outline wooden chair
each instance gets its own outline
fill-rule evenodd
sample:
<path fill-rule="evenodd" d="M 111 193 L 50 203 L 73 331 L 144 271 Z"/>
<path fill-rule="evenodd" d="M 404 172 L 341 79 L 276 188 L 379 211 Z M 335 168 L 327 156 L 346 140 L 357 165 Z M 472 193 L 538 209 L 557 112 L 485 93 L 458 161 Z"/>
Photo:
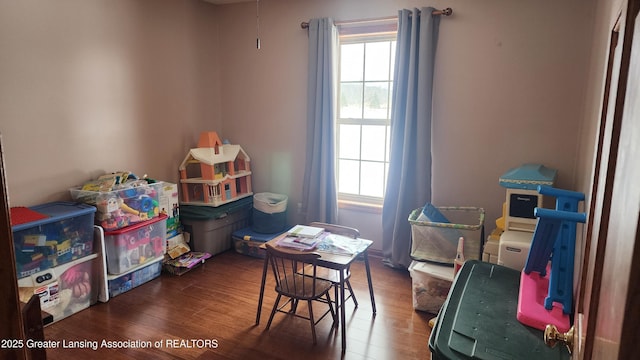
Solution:
<path fill-rule="evenodd" d="M 267 243 L 266 248 L 276 282 L 275 290 L 278 294 L 269 319 L 265 329 L 269 329 L 276 312 L 280 312 L 309 320 L 311 324 L 313 343 L 317 344 L 315 325 L 330 313 L 335 324 L 337 318 L 333 308 L 333 303 L 329 295 L 332 285 L 330 281 L 318 279 L 316 275 L 317 267 L 316 262 L 320 255 L 316 253 L 311 253 L 277 248 Z M 328 305 L 328 309 L 322 314 L 318 320 L 314 320 L 312 304 L 314 300 Z M 300 300 L 307 301 L 309 317 L 297 314 L 297 305 Z M 289 298 L 283 305 L 279 305 L 282 295 Z M 282 310 L 287 304 L 291 304 L 291 309 L 287 311 Z"/>
<path fill-rule="evenodd" d="M 354 239 L 360 237 L 360 233 L 357 229 L 350 227 L 339 225 L 317 222 L 313 222 L 308 225 L 323 228 L 331 233 L 346 236 Z M 335 291 L 334 296 L 335 300 L 339 299 L 338 295 L 339 287 L 341 286 L 340 281 L 340 275 L 338 270 L 324 268 L 318 269 L 318 278 L 332 282 Z M 350 299 L 352 299 L 356 308 L 358 307 L 358 303 L 349 280 L 351 275 L 349 267 L 344 272 L 344 282 L 349 293 L 349 295 L 345 297 L 345 302 Z M 336 312 L 338 309 L 336 306 Z"/>

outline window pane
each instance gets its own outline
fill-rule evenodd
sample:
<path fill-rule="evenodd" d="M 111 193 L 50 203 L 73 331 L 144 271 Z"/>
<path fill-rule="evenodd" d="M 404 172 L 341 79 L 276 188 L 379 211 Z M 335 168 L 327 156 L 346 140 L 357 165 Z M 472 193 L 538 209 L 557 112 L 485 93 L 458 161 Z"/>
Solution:
<path fill-rule="evenodd" d="M 389 82 L 371 82 L 369 83 L 365 83 L 364 96 L 364 117 L 371 119 L 386 119 L 388 115 Z"/>
<path fill-rule="evenodd" d="M 390 126 L 386 126 L 386 145 L 385 147 L 386 151 L 385 157 L 385 161 L 390 161 Z"/>
<path fill-rule="evenodd" d="M 357 44 L 346 44 L 340 46 L 340 81 L 363 81 L 364 52 L 364 43 L 359 43 Z"/>
<path fill-rule="evenodd" d="M 359 161 L 349 160 L 339 160 L 339 169 L 338 167 L 339 175 L 338 184 L 339 192 L 344 193 L 354 194 L 358 194 L 359 186 Z"/>
<path fill-rule="evenodd" d="M 339 158 L 355 159 L 359 159 L 360 153 L 360 125 L 355 125 L 339 124 Z"/>
<path fill-rule="evenodd" d="M 383 195 L 384 165 L 383 163 L 367 162 L 362 161 L 361 166 L 362 166 L 361 175 L 362 181 L 360 194 L 368 196 L 382 197 Z"/>
<path fill-rule="evenodd" d="M 362 160 L 385 161 L 385 126 L 365 125 L 362 128 L 362 154 L 361 156 Z"/>
<path fill-rule="evenodd" d="M 342 83 L 340 87 L 340 112 L 339 117 L 345 119 L 351 118 L 358 119 L 362 119 L 362 99 L 363 83 Z"/>
<path fill-rule="evenodd" d="M 391 80 L 389 83 L 389 90 L 390 88 L 389 95 L 389 103 L 388 108 L 389 110 L 388 115 L 388 119 L 391 119 L 392 115 L 393 107 L 393 83 Z"/>
<path fill-rule="evenodd" d="M 387 163 L 389 162 L 385 163 L 385 168 L 384 185 L 384 191 L 386 194 L 386 187 L 388 183 L 389 164 L 390 163 Z"/>
<path fill-rule="evenodd" d="M 365 81 L 376 81 L 387 80 L 389 76 L 390 48 L 390 43 L 388 42 L 378 42 L 366 43 L 365 70 Z"/>
<path fill-rule="evenodd" d="M 394 80 L 395 59 L 396 49 L 396 41 L 392 41 L 391 44 L 391 63 L 389 79 L 392 80 Z"/>

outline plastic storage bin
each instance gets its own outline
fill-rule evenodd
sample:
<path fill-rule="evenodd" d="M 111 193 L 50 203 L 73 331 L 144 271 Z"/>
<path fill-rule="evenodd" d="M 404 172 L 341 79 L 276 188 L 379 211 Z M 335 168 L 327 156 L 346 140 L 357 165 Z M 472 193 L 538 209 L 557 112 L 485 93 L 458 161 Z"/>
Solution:
<path fill-rule="evenodd" d="M 550 360 L 570 359 L 565 346 L 548 347 L 544 344 L 543 331 L 526 326 L 519 322 L 516 317 L 519 288 L 520 272 L 503 266 L 473 260 L 466 262 L 456 277 L 429 338 L 429 346 L 432 358 L 437 360 L 448 359 L 541 359 Z"/>
<path fill-rule="evenodd" d="M 464 237 L 464 253 L 465 259 L 480 259 L 484 236 L 484 209 L 476 207 L 437 207 L 426 203 L 425 207 L 413 210 L 408 219 L 412 231 L 411 256 L 414 260 L 435 262 L 445 264 L 452 264 L 456 256 L 459 237 Z"/>
<path fill-rule="evenodd" d="M 151 184 L 105 192 L 91 191 L 83 190 L 80 188 L 74 188 L 70 189 L 71 196 L 76 201 L 95 206 L 97 209 L 95 220 L 96 225 L 99 225 L 107 231 L 111 231 L 119 229 L 155 218 L 160 214 L 159 203 L 159 194 L 163 183 L 161 182 Z"/>
<path fill-rule="evenodd" d="M 409 267 L 409 271 L 412 278 L 413 298 L 413 303 L 414 309 L 435 314 L 439 311 L 446 299 L 454 277 L 454 269 L 450 266 L 417 261 L 413 261 Z"/>
<path fill-rule="evenodd" d="M 285 231 L 287 226 L 286 214 L 288 197 L 286 195 L 264 192 L 266 193 L 258 193 L 254 195 L 254 209 L 252 217 L 252 230 L 256 232 L 270 234 Z"/>
<path fill-rule="evenodd" d="M 17 224 L 12 227 L 14 242 L 16 262 L 17 278 L 23 278 L 42 271 L 83 257 L 93 253 L 93 224 L 96 208 L 87 205 L 68 202 L 54 202 L 26 208 L 11 208 L 11 214 L 12 222 L 17 223 L 34 216 L 40 219 Z"/>
<path fill-rule="evenodd" d="M 96 253 L 46 270 L 18 280 L 20 301 L 27 302 L 35 294 L 39 294 L 41 309 L 53 316 L 53 323 L 60 320 L 86 308 L 97 302 L 98 288 L 99 286 L 95 268 L 100 264 L 96 263 L 101 260 Z"/>
<path fill-rule="evenodd" d="M 232 234 L 232 239 L 234 243 L 234 247 L 235 251 L 241 254 L 263 259 L 266 255 L 266 250 L 259 247 L 269 241 L 282 234 L 282 232 L 271 234 L 258 233 L 253 231 L 251 227 L 247 227 L 234 231 Z"/>
<path fill-rule="evenodd" d="M 109 296 L 114 297 L 130 290 L 154 279 L 159 277 L 161 273 L 163 258 L 157 258 L 149 263 L 132 269 L 120 275 L 111 275 L 107 276 Z"/>
<path fill-rule="evenodd" d="M 232 246 L 231 235 L 233 231 L 249 226 L 249 220 L 251 215 L 252 203 L 252 198 L 248 197 L 217 207 L 185 205 L 181 206 L 181 222 L 185 232 L 190 233 L 191 237 L 190 246 L 194 252 L 204 252 L 214 255 L 229 250 Z"/>
<path fill-rule="evenodd" d="M 142 264 L 149 263 L 164 256 L 166 244 L 166 215 L 161 215 L 160 217 L 141 223 L 136 224 L 116 231 L 105 232 L 105 242 L 107 265 L 107 270 L 109 274 L 119 275 Z"/>

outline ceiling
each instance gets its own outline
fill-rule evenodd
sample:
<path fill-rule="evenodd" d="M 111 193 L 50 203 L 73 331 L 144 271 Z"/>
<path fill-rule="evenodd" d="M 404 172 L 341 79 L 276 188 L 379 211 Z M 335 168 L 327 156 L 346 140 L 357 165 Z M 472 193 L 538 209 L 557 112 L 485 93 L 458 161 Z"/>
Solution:
<path fill-rule="evenodd" d="M 247 2 L 252 2 L 255 0 L 205 0 L 203 1 L 219 5 L 224 4 L 240 3 Z"/>

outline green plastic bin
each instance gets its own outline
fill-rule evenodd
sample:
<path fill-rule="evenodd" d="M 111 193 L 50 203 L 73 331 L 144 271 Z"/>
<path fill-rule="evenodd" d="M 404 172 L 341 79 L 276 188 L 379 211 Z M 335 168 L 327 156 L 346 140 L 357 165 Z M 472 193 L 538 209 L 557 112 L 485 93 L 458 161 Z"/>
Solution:
<path fill-rule="evenodd" d="M 455 278 L 452 288 L 439 314 L 429 340 L 429 346 L 433 359 L 468 359 L 497 360 L 511 359 L 524 360 L 532 359 L 557 360 L 570 358 L 568 350 L 560 344 L 553 348 L 548 347 L 543 340 L 543 331 L 529 327 L 519 322 L 516 318 L 519 290 L 520 272 L 503 266 L 474 260 L 466 262 Z"/>

